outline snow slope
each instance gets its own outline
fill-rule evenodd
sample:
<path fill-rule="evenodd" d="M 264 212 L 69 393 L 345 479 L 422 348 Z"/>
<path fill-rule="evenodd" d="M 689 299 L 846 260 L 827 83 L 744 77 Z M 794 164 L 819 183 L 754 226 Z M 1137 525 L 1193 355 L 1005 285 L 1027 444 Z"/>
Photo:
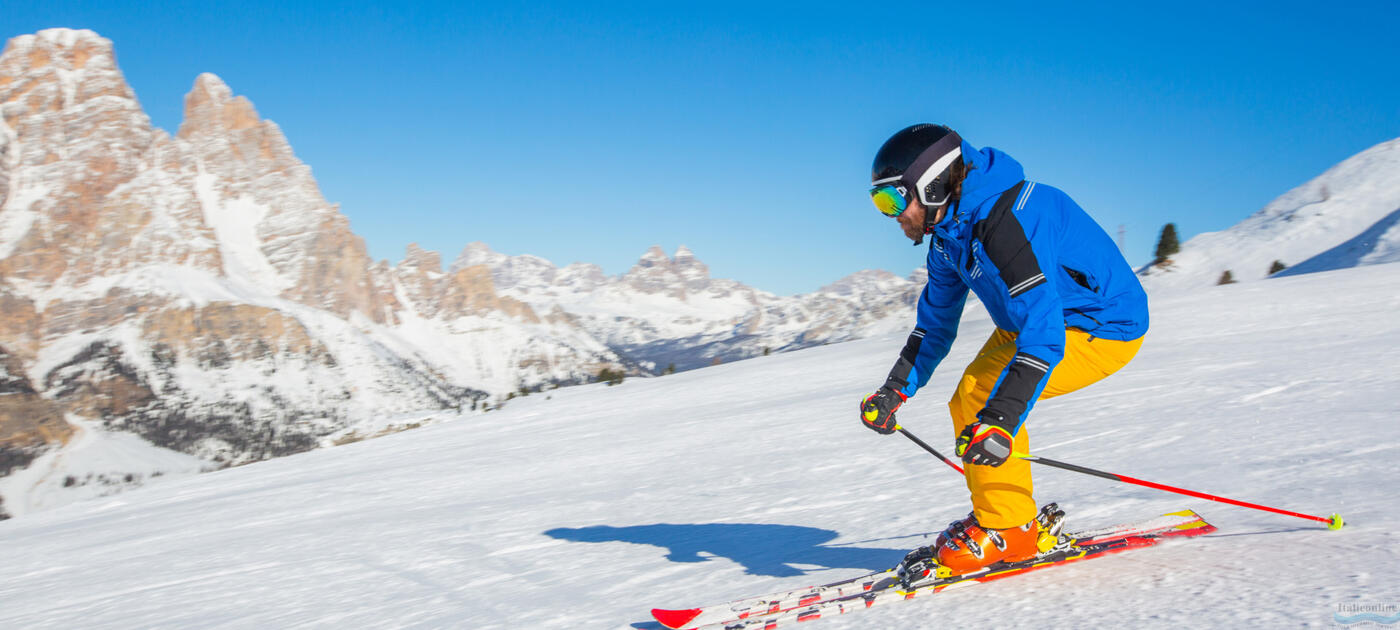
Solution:
<path fill-rule="evenodd" d="M 1148 290 L 1172 287 L 1198 287 L 1214 285 L 1227 269 L 1236 281 L 1266 278 L 1273 261 L 1281 261 L 1296 274 L 1400 260 L 1400 229 L 1392 229 L 1400 218 L 1400 138 L 1378 144 L 1339 163 L 1317 177 L 1280 196 L 1255 213 L 1229 229 L 1197 235 L 1184 243 L 1168 264 L 1144 267 L 1141 271 Z"/>
<path fill-rule="evenodd" d="M 649 607 L 690 605 L 839 578 L 890 565 L 968 509 L 961 479 L 899 436 L 880 437 L 857 426 L 854 411 L 860 395 L 882 382 L 904 339 L 889 335 L 611 386 L 587 385 L 519 399 L 503 410 L 369 441 L 206 474 L 0 522 L 0 628 L 88 628 L 650 628 Z M 1330 626 L 1339 606 L 1400 604 L 1400 466 L 1400 353 L 1400 265 L 1389 264 L 1205 289 L 1153 299 L 1153 329 L 1139 357 L 1122 372 L 1088 390 L 1040 404 L 1030 422 L 1034 451 L 1067 461 L 1315 514 L 1342 513 L 1351 524 L 1339 533 L 1305 521 L 1171 495 L 1058 470 L 1037 470 L 1038 494 L 1066 506 L 1073 527 L 1101 525 L 1191 507 L 1221 528 L 1218 533 L 809 624 L 815 629 L 962 626 L 993 619 L 995 627 L 1245 627 Z M 945 368 L 901 413 L 902 424 L 939 447 L 952 442 L 943 404 L 961 368 L 992 328 L 984 317 L 968 319 Z"/>

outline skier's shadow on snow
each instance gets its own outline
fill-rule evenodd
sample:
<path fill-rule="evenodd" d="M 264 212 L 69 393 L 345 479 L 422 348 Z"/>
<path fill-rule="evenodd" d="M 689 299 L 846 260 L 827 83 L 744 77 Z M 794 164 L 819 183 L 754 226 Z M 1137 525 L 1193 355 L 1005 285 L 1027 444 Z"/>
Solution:
<path fill-rule="evenodd" d="M 856 568 L 872 571 L 888 569 L 900 562 L 907 550 L 824 545 L 838 537 L 838 532 L 810 527 L 769 524 L 654 524 L 624 527 L 598 526 L 578 528 L 557 528 L 543 532 L 549 536 L 566 541 L 595 543 L 618 542 L 651 545 L 668 549 L 667 559 L 676 562 L 702 562 L 708 558 L 702 554 L 727 558 L 742 565 L 748 574 L 778 577 L 802 576 L 805 571 L 792 565 L 812 565 L 824 568 Z"/>

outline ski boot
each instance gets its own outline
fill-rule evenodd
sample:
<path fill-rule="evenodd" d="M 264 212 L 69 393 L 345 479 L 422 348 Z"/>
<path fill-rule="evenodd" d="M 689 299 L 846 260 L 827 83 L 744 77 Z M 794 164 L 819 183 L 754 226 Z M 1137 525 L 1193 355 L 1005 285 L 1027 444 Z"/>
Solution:
<path fill-rule="evenodd" d="M 1069 548 L 1076 541 L 1062 534 L 1065 512 L 1052 502 L 1042 507 L 1034 520 L 1020 527 L 1000 530 L 981 528 L 972 513 L 962 520 L 951 523 L 938 537 L 934 545 L 918 548 L 908 553 L 897 569 L 897 575 L 906 589 L 923 580 L 947 578 L 971 572 L 1002 562 L 1017 562 L 1055 551 Z"/>
<path fill-rule="evenodd" d="M 1000 562 L 1017 562 L 1034 558 L 1039 553 L 1038 542 L 1040 530 L 1038 519 L 1034 519 L 1021 526 L 1002 529 L 985 528 L 978 523 L 973 514 L 964 519 L 953 523 L 940 537 L 941 543 L 937 547 L 936 562 L 956 575 L 978 571 Z"/>
<path fill-rule="evenodd" d="M 944 564 L 940 557 L 946 548 L 972 551 L 979 558 L 983 557 L 982 543 L 970 540 L 967 532 L 970 527 L 977 532 L 986 533 L 977 525 L 973 512 L 963 519 L 950 523 L 946 529 L 940 533 L 932 546 L 920 547 L 908 553 L 897 569 L 898 577 L 907 591 L 915 584 L 930 579 L 942 579 L 969 572 L 981 566 L 959 570 Z M 1004 538 L 993 534 L 993 539 L 1004 544 Z"/>
<path fill-rule="evenodd" d="M 1020 527 L 996 529 L 982 527 L 973 515 L 952 524 L 940 537 L 935 561 L 954 575 L 974 572 L 996 564 L 1021 562 L 1055 550 L 1066 548 L 1074 542 L 1061 534 L 1065 513 L 1053 502 L 1042 507 L 1035 518 Z"/>

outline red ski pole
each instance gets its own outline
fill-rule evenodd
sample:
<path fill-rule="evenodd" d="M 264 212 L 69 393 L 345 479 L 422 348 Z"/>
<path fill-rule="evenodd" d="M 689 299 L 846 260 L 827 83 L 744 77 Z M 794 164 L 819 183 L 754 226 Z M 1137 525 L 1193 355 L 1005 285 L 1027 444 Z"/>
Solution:
<path fill-rule="evenodd" d="M 1243 507 L 1325 523 L 1330 530 L 1340 530 L 1344 524 L 1342 517 L 1336 513 L 1326 517 L 1310 515 L 1208 494 L 1196 491 L 1139 479 L 1124 475 L 1102 471 L 1028 454 L 1013 453 L 1013 457 L 1017 457 L 1032 462 L 1112 480 Z M 964 473 L 962 468 L 901 426 L 896 425 L 896 430 L 919 446 L 959 472 Z"/>
<path fill-rule="evenodd" d="M 1028 454 L 1014 454 L 1014 456 L 1032 462 L 1117 481 L 1213 501 L 1326 523 L 1331 530 L 1340 530 L 1344 524 L 1342 517 L 1335 513 L 1328 517 L 1310 515 L 1227 498 L 1139 479 L 1119 474 L 1101 471 Z"/>

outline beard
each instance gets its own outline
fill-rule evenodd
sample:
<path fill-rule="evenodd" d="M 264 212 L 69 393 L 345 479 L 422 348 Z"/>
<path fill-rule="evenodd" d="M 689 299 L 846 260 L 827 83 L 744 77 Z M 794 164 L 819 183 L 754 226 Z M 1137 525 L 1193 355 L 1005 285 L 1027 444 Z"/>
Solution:
<path fill-rule="evenodd" d="M 936 224 L 942 220 L 948 208 L 947 203 L 930 210 L 919 206 L 911 212 L 906 212 L 908 219 L 900 222 L 901 229 L 907 237 L 917 245 L 921 243 L 925 235 L 926 213 L 932 211 L 934 215 L 930 224 Z"/>
<path fill-rule="evenodd" d="M 918 244 L 921 242 L 924 235 L 924 228 L 923 221 L 921 221 L 916 224 L 910 224 L 901 226 L 906 237 Z"/>

